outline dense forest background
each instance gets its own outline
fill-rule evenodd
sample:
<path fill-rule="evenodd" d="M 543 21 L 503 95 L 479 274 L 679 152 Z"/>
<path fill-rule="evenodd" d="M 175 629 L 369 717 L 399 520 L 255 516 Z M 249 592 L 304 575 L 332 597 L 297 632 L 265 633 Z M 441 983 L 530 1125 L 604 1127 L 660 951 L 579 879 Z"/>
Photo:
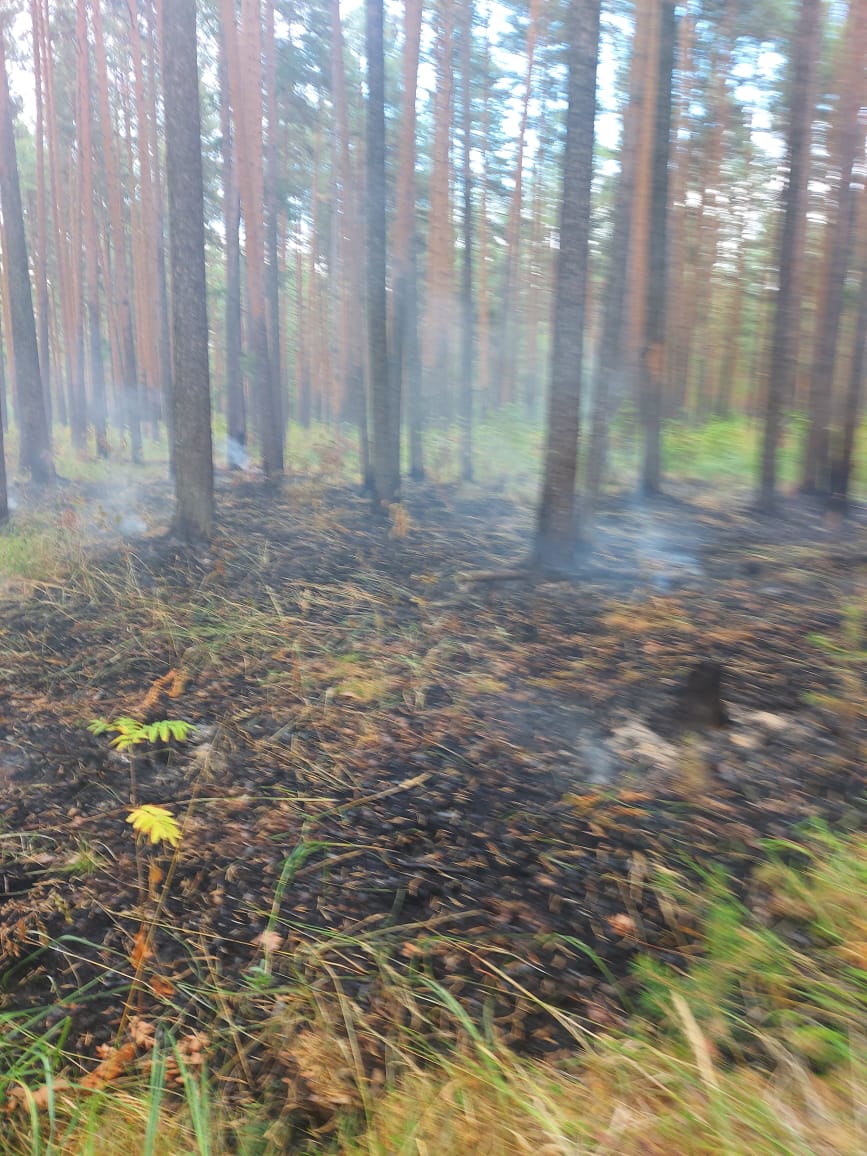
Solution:
<path fill-rule="evenodd" d="M 531 0 L 530 6 L 465 0 L 396 5 L 227 0 L 166 6 L 150 0 L 32 0 L 6 6 L 4 122 L 15 121 L 4 152 L 2 298 L 4 424 L 14 426 L 20 467 L 42 483 L 52 480 L 50 427 L 65 427 L 76 450 L 143 460 L 193 386 L 172 361 L 172 310 L 191 290 L 173 288 L 169 243 L 172 168 L 186 181 L 189 163 L 171 146 L 181 79 L 198 68 L 210 382 L 218 460 L 279 476 L 290 423 L 343 427 L 341 445 L 382 501 L 395 498 L 400 472 L 423 478 L 435 431 L 454 432 L 455 468 L 465 480 L 474 474 L 474 427 L 539 428 L 551 383 L 540 534 L 560 534 L 577 519 L 571 496 L 577 482 L 589 506 L 607 481 L 625 479 L 653 494 L 662 482 L 661 435 L 712 422 L 720 445 L 744 445 L 763 506 L 770 509 L 780 485 L 778 449 L 790 447 L 785 481 L 845 503 L 855 458 L 867 308 L 867 217 L 864 192 L 866 5 L 861 1 L 635 0 Z M 182 8 L 198 18 L 193 51 L 173 82 L 165 54 L 183 46 Z M 207 400 L 199 390 L 193 423 L 208 424 Z M 557 522 L 551 495 L 570 494 Z M 20 209 L 9 182 L 17 161 Z"/>

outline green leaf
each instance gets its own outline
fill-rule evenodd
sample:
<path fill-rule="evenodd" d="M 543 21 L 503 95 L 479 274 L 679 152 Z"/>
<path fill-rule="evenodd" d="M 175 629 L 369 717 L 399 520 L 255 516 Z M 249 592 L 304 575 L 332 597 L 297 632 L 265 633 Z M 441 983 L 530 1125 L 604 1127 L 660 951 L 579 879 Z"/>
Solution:
<path fill-rule="evenodd" d="M 167 743 L 171 738 L 183 743 L 195 728 L 192 724 L 181 720 L 162 720 L 147 725 L 133 718 L 124 716 L 110 722 L 103 719 L 96 719 L 89 723 L 87 729 L 97 736 L 110 732 L 116 735 L 109 745 L 118 750 L 126 750 L 135 745 L 146 742 L 155 743 L 160 740 Z"/>

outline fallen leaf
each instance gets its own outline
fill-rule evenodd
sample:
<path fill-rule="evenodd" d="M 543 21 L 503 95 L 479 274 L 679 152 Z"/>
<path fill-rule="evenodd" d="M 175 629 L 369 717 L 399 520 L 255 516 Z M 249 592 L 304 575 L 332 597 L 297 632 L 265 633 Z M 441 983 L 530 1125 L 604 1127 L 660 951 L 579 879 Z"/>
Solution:
<path fill-rule="evenodd" d="M 106 1059 L 80 1081 L 80 1086 L 92 1089 L 98 1089 L 104 1087 L 124 1073 L 135 1058 L 137 1050 L 135 1044 L 128 1042 L 117 1049 Z"/>

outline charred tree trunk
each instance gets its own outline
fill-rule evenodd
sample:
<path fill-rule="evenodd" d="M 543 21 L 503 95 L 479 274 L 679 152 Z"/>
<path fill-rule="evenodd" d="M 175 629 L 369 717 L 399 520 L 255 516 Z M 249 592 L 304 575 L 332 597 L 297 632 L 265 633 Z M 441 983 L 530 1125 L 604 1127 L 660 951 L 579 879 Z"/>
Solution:
<path fill-rule="evenodd" d="M 176 504 L 172 529 L 184 542 L 210 538 L 213 529 L 214 501 L 206 294 L 204 208 L 198 78 L 195 0 L 173 0 L 163 5 L 163 81 L 166 117 L 166 169 L 169 205 L 170 257 L 172 293 L 173 409 L 171 426 L 174 446 Z"/>
<path fill-rule="evenodd" d="M 573 565 L 579 534 L 575 486 L 576 480 L 583 364 L 585 313 L 588 272 L 590 214 L 600 10 L 599 0 L 571 0 L 567 13 L 568 47 L 568 93 L 559 248 L 556 276 L 544 478 L 532 560 L 534 567 L 548 572 L 569 569 Z"/>

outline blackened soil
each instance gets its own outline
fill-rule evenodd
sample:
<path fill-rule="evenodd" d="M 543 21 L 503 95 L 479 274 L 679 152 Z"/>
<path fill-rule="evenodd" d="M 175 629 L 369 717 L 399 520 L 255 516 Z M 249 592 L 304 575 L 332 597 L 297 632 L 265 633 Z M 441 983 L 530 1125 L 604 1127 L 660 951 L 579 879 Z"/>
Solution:
<path fill-rule="evenodd" d="M 80 555 L 67 582 L 46 584 L 3 606 L 0 645 L 0 966 L 4 1009 L 43 1009 L 45 1022 L 72 1021 L 68 1044 L 86 1060 L 115 1036 L 125 1010 L 187 1028 L 233 1018 L 234 1029 L 273 1013 L 281 986 L 299 979 L 342 986 L 376 1029 L 400 1014 L 385 995 L 388 968 L 439 982 L 479 1021 L 492 1021 L 510 1042 L 543 1055 L 568 1046 L 569 1033 L 538 1001 L 587 1025 L 614 1023 L 629 1013 L 630 965 L 639 950 L 681 963 L 700 947 L 700 934 L 659 909 L 653 877 L 661 865 L 685 873 L 720 862 L 744 891 L 767 836 L 790 836 L 815 817 L 847 830 L 863 825 L 866 716 L 863 662 L 867 529 L 862 513 L 835 524 L 811 507 L 794 504 L 771 523 L 695 489 L 648 507 L 622 502 L 607 509 L 570 582 L 463 581 L 467 571 L 520 565 L 529 543 L 530 514 L 506 500 L 440 488 L 409 493 L 402 513 L 380 518 L 353 492 L 313 481 L 288 483 L 276 493 L 227 477 L 220 489 L 220 535 L 207 551 L 188 551 L 158 533 L 170 496 L 157 484 L 144 493 L 151 534 Z M 90 718 L 186 719 L 198 728 L 194 740 L 119 754 L 84 728 Z M 695 662 L 720 663 L 728 726 L 690 731 L 679 695 Z M 178 860 L 136 845 L 126 818 L 135 800 L 167 806 L 184 825 Z M 57 515 L 86 526 L 87 494 L 68 491 Z M 171 876 L 147 884 L 151 861 Z M 144 946 L 141 925 L 157 928 Z"/>

